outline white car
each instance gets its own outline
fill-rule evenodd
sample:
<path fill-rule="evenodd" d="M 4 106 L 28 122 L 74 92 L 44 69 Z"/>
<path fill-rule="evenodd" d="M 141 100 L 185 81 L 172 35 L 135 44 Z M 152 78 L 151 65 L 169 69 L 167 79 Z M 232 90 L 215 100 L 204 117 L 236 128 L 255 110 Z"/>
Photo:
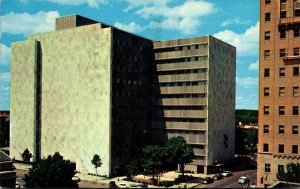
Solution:
<path fill-rule="evenodd" d="M 228 171 L 225 171 L 220 174 L 224 177 L 227 177 L 232 176 L 232 172 Z"/>
<path fill-rule="evenodd" d="M 125 182 L 120 182 L 119 184 L 119 188 L 127 188 L 127 186 Z"/>

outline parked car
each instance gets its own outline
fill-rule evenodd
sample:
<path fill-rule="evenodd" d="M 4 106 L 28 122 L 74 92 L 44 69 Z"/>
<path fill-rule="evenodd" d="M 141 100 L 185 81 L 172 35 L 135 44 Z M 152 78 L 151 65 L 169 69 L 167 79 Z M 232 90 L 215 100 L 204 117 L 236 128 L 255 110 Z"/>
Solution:
<path fill-rule="evenodd" d="M 204 178 L 200 178 L 200 183 L 203 184 L 208 184 L 213 183 L 214 180 L 210 177 L 206 177 Z"/>
<path fill-rule="evenodd" d="M 77 176 L 73 176 L 72 179 L 74 181 L 80 182 L 80 178 Z"/>
<path fill-rule="evenodd" d="M 110 181 L 108 187 L 111 188 L 117 188 L 117 186 L 115 182 L 116 181 Z"/>
<path fill-rule="evenodd" d="M 225 171 L 221 173 L 222 176 L 227 177 L 232 176 L 232 172 L 228 171 Z"/>
<path fill-rule="evenodd" d="M 250 182 L 250 178 L 245 176 L 243 176 L 239 178 L 238 181 L 239 184 L 246 184 Z"/>
<path fill-rule="evenodd" d="M 215 180 L 219 180 L 223 178 L 223 175 L 220 173 L 218 173 L 214 175 L 213 178 Z"/>
<path fill-rule="evenodd" d="M 120 182 L 119 184 L 119 188 L 127 188 L 127 186 L 125 182 Z"/>

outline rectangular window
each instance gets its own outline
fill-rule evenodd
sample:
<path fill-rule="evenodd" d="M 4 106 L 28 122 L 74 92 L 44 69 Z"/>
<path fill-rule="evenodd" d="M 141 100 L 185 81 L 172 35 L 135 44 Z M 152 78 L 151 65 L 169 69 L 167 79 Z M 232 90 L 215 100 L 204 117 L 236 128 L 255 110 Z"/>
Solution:
<path fill-rule="evenodd" d="M 271 165 L 269 164 L 265 164 L 265 172 L 270 172 L 271 170 Z"/>
<path fill-rule="evenodd" d="M 269 77 L 270 75 L 270 70 L 271 69 L 267 68 L 265 69 L 264 70 L 264 77 Z"/>
<path fill-rule="evenodd" d="M 284 96 L 285 94 L 285 87 L 279 87 L 279 96 Z"/>
<path fill-rule="evenodd" d="M 295 9 L 294 12 L 295 17 L 300 17 L 300 9 Z"/>
<path fill-rule="evenodd" d="M 271 2 L 271 0 L 265 0 L 265 4 L 270 4 Z"/>
<path fill-rule="evenodd" d="M 279 134 L 284 134 L 284 125 L 279 125 L 279 131 L 278 129 Z"/>
<path fill-rule="evenodd" d="M 271 20 L 271 13 L 269 12 L 267 13 L 265 13 L 265 21 L 267 22 Z"/>
<path fill-rule="evenodd" d="M 265 50 L 264 53 L 264 59 L 269 59 L 270 57 L 270 50 Z"/>
<path fill-rule="evenodd" d="M 293 115 L 299 115 L 299 106 L 293 106 Z"/>
<path fill-rule="evenodd" d="M 265 32 L 265 40 L 270 40 L 270 31 L 266 31 L 268 32 Z"/>
<path fill-rule="evenodd" d="M 264 96 L 269 96 L 269 87 L 265 87 L 264 90 Z"/>
<path fill-rule="evenodd" d="M 285 115 L 285 107 L 283 106 L 279 106 L 279 115 Z"/>
<path fill-rule="evenodd" d="M 299 96 L 299 87 L 297 86 L 295 87 L 293 87 L 293 96 Z"/>
<path fill-rule="evenodd" d="M 285 29 L 281 29 L 279 30 L 280 34 L 280 39 L 285 39 L 286 37 L 286 30 Z"/>
<path fill-rule="evenodd" d="M 264 124 L 263 129 L 264 134 L 268 134 L 269 132 L 269 125 L 265 125 Z"/>
<path fill-rule="evenodd" d="M 286 56 L 286 50 L 284 49 L 280 49 L 280 57 L 282 58 Z"/>
<path fill-rule="evenodd" d="M 293 27 L 294 37 L 300 37 L 300 27 L 295 27 L 294 29 Z"/>
<path fill-rule="evenodd" d="M 269 152 L 269 144 L 263 144 L 263 152 Z"/>
<path fill-rule="evenodd" d="M 283 144 L 279 144 L 278 147 L 278 153 L 284 153 L 284 145 Z"/>
<path fill-rule="evenodd" d="M 264 106 L 264 115 L 269 115 L 269 106 Z"/>
<path fill-rule="evenodd" d="M 280 14 L 280 18 L 286 18 L 286 11 L 281 11 Z"/>
<path fill-rule="evenodd" d="M 285 77 L 285 68 L 280 68 L 279 73 L 280 78 L 281 77 Z"/>
<path fill-rule="evenodd" d="M 298 145 L 292 145 L 292 154 L 298 154 Z"/>
<path fill-rule="evenodd" d="M 293 76 L 299 76 L 299 67 L 293 67 Z"/>
<path fill-rule="evenodd" d="M 278 165 L 278 173 L 284 173 L 284 165 Z"/>
<path fill-rule="evenodd" d="M 293 125 L 292 128 L 292 134 L 298 134 L 298 126 L 297 125 Z"/>
<path fill-rule="evenodd" d="M 299 56 L 299 48 L 294 48 L 293 51 L 293 55 L 295 56 Z"/>

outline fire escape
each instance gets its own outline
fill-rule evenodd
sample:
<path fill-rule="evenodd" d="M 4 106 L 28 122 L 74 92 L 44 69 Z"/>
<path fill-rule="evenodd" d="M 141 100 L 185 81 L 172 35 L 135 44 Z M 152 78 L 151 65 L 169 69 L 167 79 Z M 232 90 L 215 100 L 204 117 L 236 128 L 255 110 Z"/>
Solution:
<path fill-rule="evenodd" d="M 300 61 L 299 49 L 298 47 L 298 51 L 296 51 L 292 48 L 292 44 L 290 44 L 294 39 L 289 35 L 290 31 L 290 30 L 294 30 L 294 32 L 298 32 L 298 35 L 300 35 L 300 0 L 279 0 L 279 7 L 278 20 L 278 24 L 279 30 L 282 28 L 287 31 L 286 40 L 286 52 L 284 57 L 283 58 L 284 63 L 287 64 L 300 64 Z"/>

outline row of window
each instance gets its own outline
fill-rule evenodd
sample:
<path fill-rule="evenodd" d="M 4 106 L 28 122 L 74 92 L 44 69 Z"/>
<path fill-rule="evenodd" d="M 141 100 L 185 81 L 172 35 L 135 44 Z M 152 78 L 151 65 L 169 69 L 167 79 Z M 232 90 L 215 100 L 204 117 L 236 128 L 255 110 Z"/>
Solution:
<path fill-rule="evenodd" d="M 183 58 L 179 58 L 169 59 L 156 60 L 157 65 L 158 64 L 162 64 L 177 63 L 192 62 L 204 61 L 208 60 L 208 56 L 206 55 L 202 56 L 190 57 Z"/>
<path fill-rule="evenodd" d="M 284 134 L 285 132 L 285 126 L 283 125 L 279 125 L 278 128 L 278 134 Z M 298 131 L 299 127 L 300 126 L 294 125 L 292 127 L 292 134 L 297 135 L 298 135 Z M 269 134 L 270 130 L 270 126 L 268 125 L 264 125 L 263 128 L 263 133 L 265 134 Z"/>
<path fill-rule="evenodd" d="M 299 106 L 293 106 L 292 109 L 292 115 L 299 115 Z M 285 115 L 285 106 L 279 106 L 278 113 L 280 115 Z M 264 106 L 264 115 L 269 115 L 270 113 L 270 106 Z"/>
<path fill-rule="evenodd" d="M 300 37 L 300 27 L 298 26 L 299 27 L 295 27 L 291 30 L 293 30 L 293 36 L 296 37 Z M 286 37 L 286 30 L 285 28 L 281 28 L 279 29 L 280 35 L 280 39 L 285 39 Z M 266 31 L 264 35 L 264 39 L 266 40 L 270 40 L 271 38 L 271 33 L 270 31 Z"/>
<path fill-rule="evenodd" d="M 267 173 L 271 172 L 271 164 L 265 164 L 265 172 Z M 278 173 L 280 173 L 284 172 L 284 165 L 278 165 Z M 261 183 L 263 183 L 262 181 Z"/>
<path fill-rule="evenodd" d="M 285 153 L 285 148 L 284 144 L 279 144 L 278 147 L 278 153 Z M 292 149 L 292 154 L 298 154 L 298 145 L 292 145 L 291 148 L 292 146 L 291 151 Z M 269 152 L 269 144 L 264 143 L 263 146 L 263 152 Z"/>
<path fill-rule="evenodd" d="M 162 110 L 206 110 L 207 108 L 207 106 L 160 106 L 159 109 Z"/>
<path fill-rule="evenodd" d="M 286 49 L 282 48 L 284 49 L 279 49 L 279 57 L 282 58 L 286 57 L 287 54 Z M 293 48 L 293 56 L 299 56 L 300 52 L 299 54 L 300 50 L 299 52 L 299 47 L 295 47 L 297 48 Z M 264 59 L 270 59 L 270 50 L 265 50 L 264 53 Z"/>
<path fill-rule="evenodd" d="M 200 48 L 204 49 L 202 48 L 206 48 L 209 46 L 206 44 L 197 44 L 195 45 L 188 45 L 182 46 L 170 47 L 158 49 L 155 49 L 155 53 L 168 52 L 176 51 L 189 50 L 195 50 Z"/>
<path fill-rule="evenodd" d="M 207 94 L 201 93 L 203 94 L 162 94 L 157 96 L 157 98 L 203 98 L 207 97 Z"/>
<path fill-rule="evenodd" d="M 164 83 L 159 83 L 159 86 L 162 87 L 170 87 L 185 86 L 197 86 L 202 85 L 202 86 L 206 85 L 206 82 L 204 81 L 195 81 L 191 82 L 180 82 Z"/>
<path fill-rule="evenodd" d="M 285 77 L 286 75 L 286 69 L 284 68 L 279 68 L 279 77 Z M 299 76 L 299 67 L 293 67 L 293 76 Z M 265 68 L 264 71 L 264 76 L 265 78 L 270 77 L 270 70 L 269 68 Z"/>
<path fill-rule="evenodd" d="M 299 86 L 294 86 L 293 89 L 293 96 L 295 96 L 295 97 L 299 96 Z M 279 91 L 278 95 L 282 97 L 283 96 L 285 96 L 285 87 L 279 87 Z M 264 96 L 270 96 L 270 89 L 269 87 L 265 87 L 264 90 Z"/>
<path fill-rule="evenodd" d="M 154 119 L 157 121 L 170 122 L 194 122 L 203 123 L 207 122 L 207 119 L 205 118 L 174 118 L 160 117 L 162 118 L 158 118 Z"/>
<path fill-rule="evenodd" d="M 187 74 L 200 73 L 204 73 L 208 71 L 208 69 L 206 68 L 201 68 L 203 69 L 198 69 L 182 70 L 166 71 L 159 71 L 158 74 L 161 75 L 172 75 L 183 74 Z"/>

